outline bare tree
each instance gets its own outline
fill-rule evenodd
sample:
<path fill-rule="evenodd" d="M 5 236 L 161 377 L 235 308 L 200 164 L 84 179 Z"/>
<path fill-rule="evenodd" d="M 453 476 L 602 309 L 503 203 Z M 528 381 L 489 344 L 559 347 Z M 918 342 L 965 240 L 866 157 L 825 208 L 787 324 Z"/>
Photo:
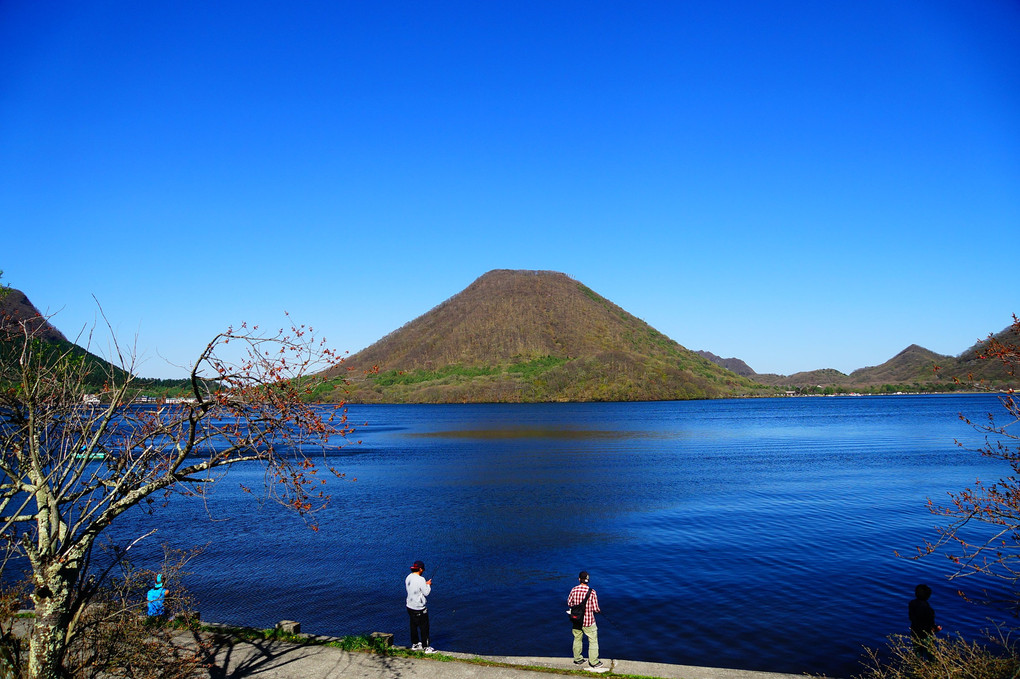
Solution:
<path fill-rule="evenodd" d="M 349 432 L 343 403 L 327 407 L 310 405 L 303 400 L 319 374 L 342 361 L 304 326 L 269 333 L 245 326 L 218 334 L 201 352 L 190 371 L 190 395 L 185 401 L 138 405 L 133 355 L 125 356 L 112 339 L 113 352 L 121 369 L 106 362 L 104 384 L 94 384 L 95 360 L 68 347 L 44 342 L 37 337 L 41 323 L 0 317 L 0 534 L 10 553 L 26 560 L 31 572 L 31 595 L 36 615 L 28 652 L 28 677 L 61 677 L 66 652 L 85 626 L 80 624 L 86 599 L 80 596 L 91 553 L 98 539 L 120 515 L 137 506 L 157 512 L 171 492 L 198 496 L 232 464 L 262 464 L 268 496 L 307 516 L 327 501 L 315 456 Z"/>
<path fill-rule="evenodd" d="M 977 480 L 973 486 L 948 494 L 948 504 L 939 504 L 929 499 L 928 506 L 931 512 L 946 522 L 937 528 L 938 538 L 925 543 L 919 550 L 919 557 L 941 551 L 958 567 L 950 578 L 955 579 L 973 576 L 987 576 L 1007 584 L 1011 589 L 1007 602 L 1015 613 L 1020 613 L 1020 592 L 1016 587 L 1020 577 L 1020 429 L 1020 400 L 1011 389 L 999 396 L 1003 411 L 998 414 L 989 413 L 984 421 L 973 421 L 961 415 L 961 419 L 985 435 L 984 444 L 975 451 L 986 457 L 1006 462 L 1011 472 L 990 483 Z M 1013 325 L 998 336 L 991 336 L 982 342 L 981 359 L 1001 361 L 1009 375 L 1015 375 L 1020 362 L 1020 320 L 1015 315 Z M 985 598 L 990 604 L 997 601 Z"/>

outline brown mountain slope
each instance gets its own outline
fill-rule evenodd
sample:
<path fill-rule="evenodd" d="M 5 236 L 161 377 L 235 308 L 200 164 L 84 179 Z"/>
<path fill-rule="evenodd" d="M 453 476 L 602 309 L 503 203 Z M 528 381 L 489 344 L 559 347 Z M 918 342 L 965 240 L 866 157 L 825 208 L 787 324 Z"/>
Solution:
<path fill-rule="evenodd" d="M 346 360 L 350 401 L 380 402 L 655 400 L 720 397 L 754 392 L 757 385 L 698 356 L 565 274 L 547 271 L 494 270 L 482 276 L 457 295 Z"/>
<path fill-rule="evenodd" d="M 796 373 L 788 376 L 772 374 L 755 374 L 753 379 L 765 385 L 801 388 L 814 387 L 836 387 L 846 390 L 866 390 L 885 385 L 900 385 L 911 388 L 936 389 L 955 389 L 957 379 L 962 387 L 977 386 L 995 389 L 1020 386 L 1020 375 L 1011 376 L 1000 360 L 981 358 L 983 343 L 979 342 L 956 357 L 936 353 L 915 344 L 909 346 L 891 359 L 880 365 L 858 369 L 847 375 L 833 369 L 827 369 Z M 1000 342 L 1020 346 L 1020 332 L 1012 326 L 994 335 Z"/>
<path fill-rule="evenodd" d="M 891 359 L 878 366 L 861 368 L 850 373 L 847 381 L 852 384 L 859 385 L 903 384 L 936 382 L 941 379 L 934 370 L 935 366 L 941 366 L 952 360 L 950 356 L 941 355 L 913 343 Z"/>
<path fill-rule="evenodd" d="M 984 351 L 984 342 L 977 342 L 958 356 L 953 363 L 943 366 L 940 372 L 947 377 L 954 377 L 965 381 L 980 380 L 993 383 L 1003 383 L 1017 385 L 1020 381 L 1020 371 L 1015 375 L 1009 375 L 1009 369 L 1000 360 L 993 358 L 980 358 Z M 1017 325 L 1013 324 L 993 336 L 996 340 L 1007 345 L 1020 346 L 1020 332 Z"/>
<path fill-rule="evenodd" d="M 788 376 L 771 373 L 754 375 L 754 379 L 760 383 L 772 386 L 786 387 L 809 388 L 819 386 L 842 386 L 847 384 L 847 375 L 835 369 L 827 368 L 815 370 L 799 372 Z"/>
<path fill-rule="evenodd" d="M 86 370 L 83 378 L 86 385 L 98 389 L 110 381 L 111 375 L 120 377 L 126 375 L 122 369 L 111 364 L 87 350 L 68 341 L 61 332 L 44 318 L 23 292 L 13 288 L 0 286 L 0 362 L 6 369 L 17 365 L 26 339 L 26 331 L 33 339 L 43 342 L 46 350 L 36 353 L 37 358 L 45 362 L 54 360 L 59 356 L 70 356 L 84 363 Z M 3 380 L 16 379 L 17 368 L 12 371 L 4 371 Z"/>
<path fill-rule="evenodd" d="M 45 319 L 22 291 L 12 288 L 2 288 L 0 292 L 0 314 L 4 319 L 18 323 L 27 321 L 28 328 L 34 332 L 36 337 L 47 342 L 66 342 L 65 336 Z"/>
<path fill-rule="evenodd" d="M 981 358 L 983 344 L 979 342 L 955 357 L 936 353 L 915 344 L 908 347 L 888 361 L 878 366 L 855 370 L 848 376 L 844 384 L 863 387 L 887 384 L 920 385 L 935 388 L 951 386 L 958 379 L 964 386 L 981 383 L 991 388 L 1015 387 L 1020 383 L 1020 379 L 1010 375 L 1001 361 Z M 994 335 L 999 341 L 1020 346 L 1020 334 L 1011 326 Z"/>
<path fill-rule="evenodd" d="M 702 350 L 698 350 L 696 353 L 714 363 L 741 376 L 752 378 L 756 375 L 755 371 L 742 360 L 738 358 L 722 358 L 711 352 Z"/>

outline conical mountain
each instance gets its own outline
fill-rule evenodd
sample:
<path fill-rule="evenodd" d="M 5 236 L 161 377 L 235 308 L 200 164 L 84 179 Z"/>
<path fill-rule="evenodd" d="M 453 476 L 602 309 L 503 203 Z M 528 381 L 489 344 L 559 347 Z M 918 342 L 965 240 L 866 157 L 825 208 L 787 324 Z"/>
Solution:
<path fill-rule="evenodd" d="M 878 366 L 859 369 L 850 373 L 849 380 L 853 384 L 866 386 L 891 383 L 931 385 L 951 385 L 958 382 L 965 387 L 998 388 L 1017 387 L 1019 376 L 1010 374 L 1008 368 L 1000 360 L 993 358 L 981 358 L 985 351 L 985 341 L 975 344 L 956 357 L 938 354 L 915 344 L 908 347 L 888 361 Z M 1020 334 L 1016 326 L 1011 326 L 992 336 L 1000 342 L 1020 347 Z"/>
<path fill-rule="evenodd" d="M 624 400 L 655 400 L 721 397 L 754 392 L 758 386 L 690 351 L 567 275 L 549 271 L 494 270 L 486 273 L 461 292 L 346 360 L 350 400 L 368 402 L 486 402 Z"/>
<path fill-rule="evenodd" d="M 941 366 L 952 360 L 950 356 L 941 355 L 916 344 L 912 344 L 891 359 L 880 365 L 858 369 L 850 373 L 848 381 L 856 385 L 900 384 L 937 382 L 939 378 L 934 366 Z"/>

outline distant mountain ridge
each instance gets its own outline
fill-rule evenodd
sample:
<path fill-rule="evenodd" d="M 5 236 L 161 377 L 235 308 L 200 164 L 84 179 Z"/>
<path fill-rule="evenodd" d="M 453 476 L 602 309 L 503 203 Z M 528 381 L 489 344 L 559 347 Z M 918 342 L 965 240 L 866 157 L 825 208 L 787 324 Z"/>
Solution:
<path fill-rule="evenodd" d="M 494 270 L 482 276 L 461 292 L 348 359 L 345 373 L 351 380 L 349 398 L 371 402 L 658 400 L 772 394 L 778 389 L 834 387 L 841 391 L 896 385 L 943 388 L 959 380 L 965 387 L 977 382 L 995 388 L 1020 387 L 1020 381 L 997 360 L 980 358 L 980 341 L 955 357 L 939 354 L 914 343 L 883 364 L 857 369 L 847 375 L 833 368 L 799 372 L 792 375 L 759 374 L 739 358 L 722 358 L 709 351 L 692 352 L 565 274 L 548 271 Z M 112 367 L 104 360 L 71 343 L 38 310 L 21 290 L 4 287 L 0 296 L 0 320 L 27 321 L 37 337 L 57 348 L 68 346 L 95 366 L 94 375 L 98 386 Z M 1001 341 L 1020 346 L 1020 334 L 1013 325 L 994 335 Z M 187 380 L 142 380 L 148 383 L 183 383 Z M 9 346 L 3 345 L 4 360 L 12 360 Z M 319 394 L 319 398 L 336 398 L 332 394 Z"/>
<path fill-rule="evenodd" d="M 759 374 L 752 371 L 743 375 L 765 385 L 803 388 L 816 387 L 869 388 L 884 385 L 945 386 L 958 380 L 966 385 L 981 382 L 992 387 L 1006 387 L 1020 384 L 1019 376 L 1010 375 L 1000 361 L 980 359 L 981 345 L 979 341 L 956 357 L 936 353 L 916 344 L 912 344 L 884 363 L 855 370 L 848 375 L 831 368 L 800 372 L 788 376 L 773 374 Z M 1011 326 L 994 335 L 1000 340 L 1020 346 L 1020 337 Z M 727 359 L 719 365 L 729 366 L 744 363 L 738 359 Z M 718 359 L 708 352 L 698 352 L 711 360 Z"/>
<path fill-rule="evenodd" d="M 696 353 L 718 365 L 744 377 L 752 377 L 756 374 L 754 370 L 743 361 L 737 358 L 722 358 L 708 351 L 698 350 Z"/>
<path fill-rule="evenodd" d="M 346 360 L 351 400 L 384 402 L 654 400 L 704 398 L 750 394 L 761 387 L 690 351 L 564 273 L 546 271 L 496 270 L 484 274 L 459 293 Z"/>

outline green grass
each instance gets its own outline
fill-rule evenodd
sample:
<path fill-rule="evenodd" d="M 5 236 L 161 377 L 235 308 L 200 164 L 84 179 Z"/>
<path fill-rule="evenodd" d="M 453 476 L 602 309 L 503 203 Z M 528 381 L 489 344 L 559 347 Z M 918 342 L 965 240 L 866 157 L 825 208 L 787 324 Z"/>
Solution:
<path fill-rule="evenodd" d="M 372 381 L 376 384 L 384 387 L 396 385 L 410 385 L 439 380 L 450 377 L 472 378 L 497 374 L 502 370 L 497 366 L 470 367 L 458 365 L 449 365 L 435 371 L 418 370 L 410 371 L 387 371 L 371 377 Z"/>
<path fill-rule="evenodd" d="M 385 387 L 400 385 L 414 385 L 451 379 L 455 381 L 509 374 L 530 380 L 555 367 L 566 363 L 568 359 L 549 356 L 515 363 L 509 365 L 477 366 L 450 365 L 433 371 L 422 370 L 406 371 L 389 371 L 383 372 L 369 378 L 378 386 Z"/>
<path fill-rule="evenodd" d="M 585 285 L 578 283 L 578 287 L 583 294 L 593 300 L 601 304 L 604 302 L 604 298 L 603 298 Z"/>
<path fill-rule="evenodd" d="M 534 379 L 549 370 L 553 368 L 567 363 L 569 359 L 550 356 L 540 358 L 529 361 L 516 363 L 507 367 L 506 372 L 517 375 L 528 380 Z"/>

